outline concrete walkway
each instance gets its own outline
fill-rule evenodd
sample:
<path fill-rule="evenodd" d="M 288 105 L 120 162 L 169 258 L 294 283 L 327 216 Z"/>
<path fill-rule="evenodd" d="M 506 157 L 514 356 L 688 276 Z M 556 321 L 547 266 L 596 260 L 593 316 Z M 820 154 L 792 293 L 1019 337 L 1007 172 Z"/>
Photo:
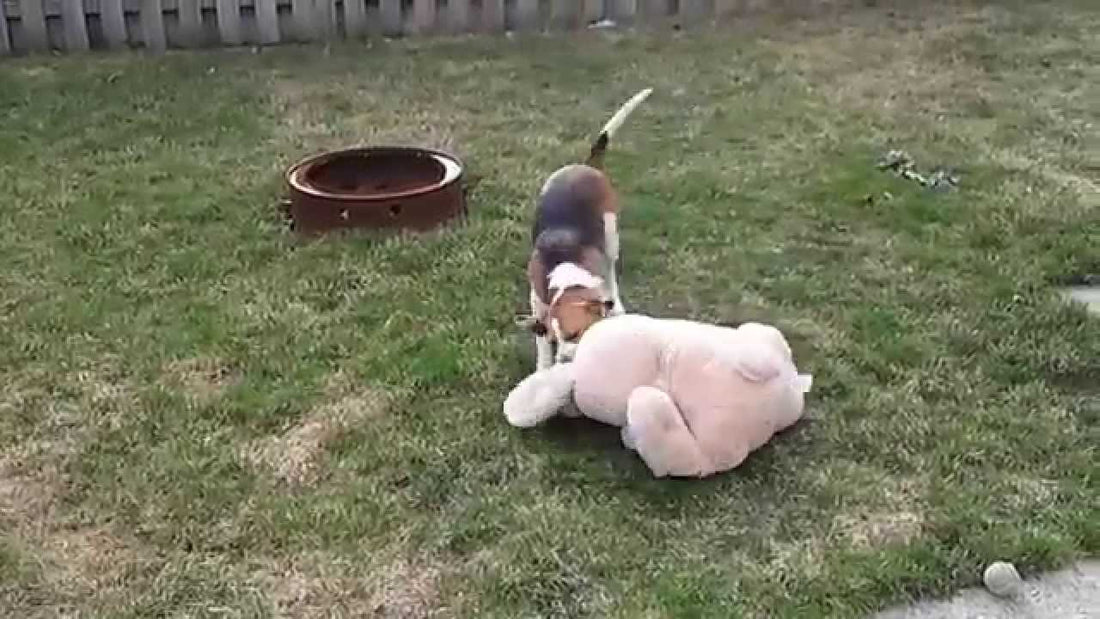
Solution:
<path fill-rule="evenodd" d="M 875 619 L 1100 619 L 1100 560 L 1090 560 L 1078 564 L 1068 569 L 1025 580 L 1020 594 L 1013 599 L 997 598 L 982 587 L 964 590 L 949 600 L 923 602 L 903 608 L 892 609 L 875 615 Z"/>
<path fill-rule="evenodd" d="M 1069 299 L 1084 304 L 1089 311 L 1096 314 L 1100 314 L 1100 286 L 1077 286 L 1064 289 L 1064 294 Z"/>

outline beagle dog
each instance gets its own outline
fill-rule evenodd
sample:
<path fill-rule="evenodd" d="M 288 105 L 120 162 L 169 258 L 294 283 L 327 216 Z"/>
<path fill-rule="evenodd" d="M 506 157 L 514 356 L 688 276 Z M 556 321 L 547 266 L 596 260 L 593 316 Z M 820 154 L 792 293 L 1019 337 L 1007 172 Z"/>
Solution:
<path fill-rule="evenodd" d="M 545 369 L 554 363 L 570 360 L 580 338 L 589 327 L 603 318 L 625 313 L 616 277 L 619 255 L 618 215 L 620 206 L 618 196 L 602 168 L 603 158 L 611 139 L 627 118 L 651 93 L 653 89 L 644 89 L 623 104 L 598 133 L 585 163 L 565 165 L 549 176 L 539 193 L 532 232 L 533 248 L 527 267 L 532 317 L 529 323 L 534 334 L 537 352 L 537 369 Z"/>

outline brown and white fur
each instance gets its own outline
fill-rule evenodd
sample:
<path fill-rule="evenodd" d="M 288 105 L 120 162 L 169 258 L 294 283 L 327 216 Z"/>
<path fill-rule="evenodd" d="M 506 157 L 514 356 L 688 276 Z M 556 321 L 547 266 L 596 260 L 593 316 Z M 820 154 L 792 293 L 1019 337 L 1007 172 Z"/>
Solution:
<path fill-rule="evenodd" d="M 580 338 L 591 325 L 607 316 L 626 313 L 619 292 L 616 272 L 619 258 L 619 234 L 618 229 L 619 199 L 609 179 L 601 169 L 604 155 L 612 137 L 628 117 L 651 93 L 652 89 L 644 89 L 621 106 L 599 133 L 584 164 L 572 164 L 561 167 L 548 177 L 540 191 L 532 233 L 534 247 L 528 263 L 527 271 L 530 288 L 530 299 L 537 354 L 537 369 L 543 369 L 557 362 L 570 360 Z"/>

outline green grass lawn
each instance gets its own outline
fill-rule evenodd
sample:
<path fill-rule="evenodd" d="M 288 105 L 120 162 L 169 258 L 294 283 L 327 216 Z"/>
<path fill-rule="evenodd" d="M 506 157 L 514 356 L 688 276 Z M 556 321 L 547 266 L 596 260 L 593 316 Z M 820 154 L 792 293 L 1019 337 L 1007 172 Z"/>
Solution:
<path fill-rule="evenodd" d="M 1057 297 L 1062 280 L 1100 272 L 1100 10 L 1090 2 L 1035 2 L 900 10 L 865 8 L 813 22 L 759 18 L 719 31 L 643 36 L 592 32 L 570 37 L 464 39 L 141 56 L 37 57 L 0 62 L 0 617 L 329 616 L 857 617 L 888 605 L 977 583 L 984 563 L 1004 557 L 1027 573 L 1100 552 L 1100 322 Z M 805 420 L 731 472 L 701 481 L 653 480 L 641 460 L 620 447 L 616 429 L 574 420 L 524 432 L 510 428 L 500 412 L 504 396 L 533 366 L 532 342 L 512 325 L 526 301 L 525 264 L 534 193 L 553 168 L 584 156 L 592 134 L 628 96 L 649 85 L 656 92 L 627 124 L 606 163 L 624 198 L 622 296 L 630 309 L 665 317 L 771 321 L 790 335 L 800 367 L 816 376 Z M 415 239 L 348 237 L 304 244 L 279 219 L 283 167 L 328 146 L 410 141 L 454 150 L 469 165 L 472 216 L 469 225 Z M 938 194 L 874 168 L 876 159 L 891 147 L 908 150 L 923 172 L 943 163 L 960 171 L 960 189 Z"/>

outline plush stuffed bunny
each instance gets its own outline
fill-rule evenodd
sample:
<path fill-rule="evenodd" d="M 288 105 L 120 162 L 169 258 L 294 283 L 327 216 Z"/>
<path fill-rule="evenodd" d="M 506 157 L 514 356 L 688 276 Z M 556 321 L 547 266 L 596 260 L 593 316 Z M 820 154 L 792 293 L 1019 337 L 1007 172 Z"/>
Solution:
<path fill-rule="evenodd" d="M 531 427 L 556 414 L 580 414 L 621 428 L 624 445 L 637 451 L 655 476 L 703 477 L 737 467 L 752 452 L 800 418 L 812 377 L 797 372 L 788 343 L 778 329 L 758 323 L 746 323 L 734 329 L 692 321 L 654 318 L 631 314 L 601 320 L 588 330 L 578 346 L 574 360 L 532 374 L 518 384 L 503 404 L 507 420 L 516 427 Z"/>

